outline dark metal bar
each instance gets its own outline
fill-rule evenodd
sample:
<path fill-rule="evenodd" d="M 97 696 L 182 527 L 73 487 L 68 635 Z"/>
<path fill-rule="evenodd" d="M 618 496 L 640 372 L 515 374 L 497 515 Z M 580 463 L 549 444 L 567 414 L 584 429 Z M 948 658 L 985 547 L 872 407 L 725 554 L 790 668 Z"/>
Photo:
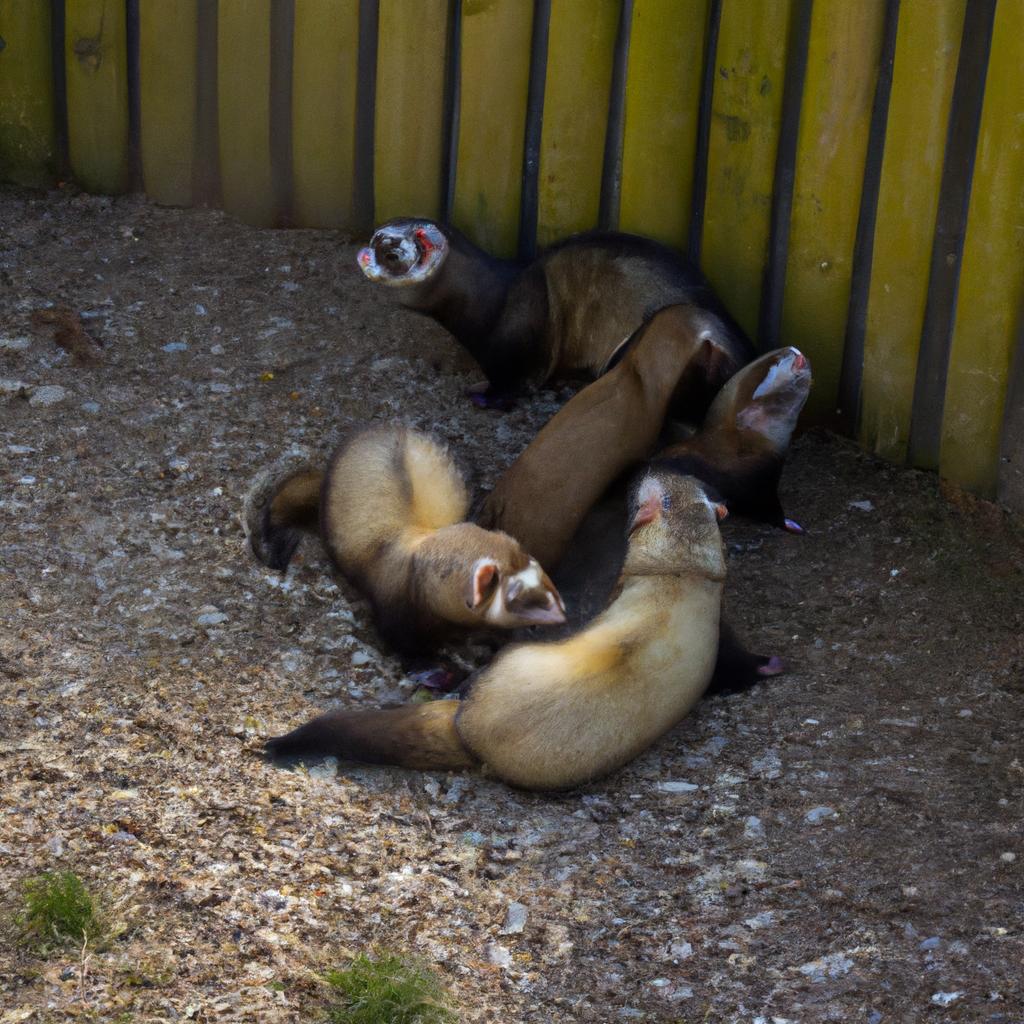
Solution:
<path fill-rule="evenodd" d="M 275 211 L 275 222 L 279 227 L 293 224 L 292 104 L 294 41 L 294 0 L 271 0 L 270 95 L 269 117 L 271 177 Z"/>
<path fill-rule="evenodd" d="M 198 0 L 197 11 L 196 130 L 193 169 L 193 202 L 199 205 L 221 205 L 219 146 L 219 128 L 217 71 L 218 25 L 218 0 Z"/>
<path fill-rule="evenodd" d="M 69 172 L 68 114 L 66 88 L 65 45 L 66 22 L 65 17 L 65 0 L 50 0 L 51 15 L 50 38 L 54 103 L 55 155 L 55 172 L 58 178 L 66 178 Z"/>
<path fill-rule="evenodd" d="M 1022 307 L 1018 314 L 1018 328 L 1015 350 L 1009 374 L 1002 426 L 997 491 L 998 501 L 1024 513 L 1024 303 Z"/>
<path fill-rule="evenodd" d="M 442 220 L 450 222 L 454 207 L 456 183 L 461 86 L 461 50 L 462 0 L 449 0 L 443 130 L 444 136 L 442 159 Z"/>
<path fill-rule="evenodd" d="M 850 295 L 838 397 L 838 425 L 845 434 L 855 434 L 859 426 L 864 353 L 875 231 L 895 55 L 900 6 L 900 0 L 887 0 L 883 28 L 878 75 L 873 101 L 856 237 L 854 246 Z"/>
<path fill-rule="evenodd" d="M 716 76 L 718 39 L 721 19 L 722 0 L 711 0 L 705 30 L 702 84 L 698 115 L 696 149 L 693 170 L 693 183 L 691 203 L 691 215 L 687 247 L 687 254 L 694 263 L 699 263 L 700 259 L 707 187 L 707 174 L 714 87 Z"/>
<path fill-rule="evenodd" d="M 141 138 L 140 48 L 139 0 L 126 0 L 126 66 L 128 93 L 129 132 L 128 153 L 128 186 L 131 191 L 142 187 Z"/>
<path fill-rule="evenodd" d="M 379 0 L 359 0 L 359 31 L 357 61 L 357 84 L 355 138 L 355 159 L 353 189 L 353 208 L 355 220 L 359 228 L 368 230 L 373 227 L 375 218 L 374 173 L 375 110 L 379 17 Z"/>
<path fill-rule="evenodd" d="M 531 38 L 531 53 L 526 116 L 518 249 L 521 258 L 531 258 L 536 250 L 539 171 L 551 8 L 552 0 L 535 0 Z"/>
<path fill-rule="evenodd" d="M 634 1 L 622 0 L 614 52 L 612 75 L 603 162 L 599 214 L 599 226 L 604 229 L 614 229 L 618 227 L 620 209 L 626 85 Z"/>
<path fill-rule="evenodd" d="M 960 269 L 995 12 L 996 0 L 973 0 L 967 5 L 952 99 L 931 263 L 927 299 L 917 366 L 908 451 L 908 461 L 917 467 L 938 469 L 944 401 L 957 302 Z"/>
<path fill-rule="evenodd" d="M 789 43 L 782 105 L 780 135 L 775 169 L 769 235 L 768 256 L 763 279 L 757 342 L 762 351 L 772 350 L 779 345 L 784 294 L 801 109 L 808 57 L 808 50 L 814 0 L 798 0 L 789 32 Z"/>

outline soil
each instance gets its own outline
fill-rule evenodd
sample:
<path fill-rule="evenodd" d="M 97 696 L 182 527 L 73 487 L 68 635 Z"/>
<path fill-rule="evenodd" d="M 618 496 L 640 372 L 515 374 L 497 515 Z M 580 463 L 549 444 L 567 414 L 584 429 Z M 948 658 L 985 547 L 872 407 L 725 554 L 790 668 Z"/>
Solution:
<path fill-rule="evenodd" d="M 413 686 L 376 638 L 364 603 L 334 574 L 313 542 L 284 578 L 255 563 L 245 545 L 238 512 L 255 472 L 297 446 L 322 454 L 349 425 L 399 419 L 434 431 L 487 485 L 567 396 L 545 390 L 508 413 L 476 410 L 462 392 L 481 375 L 442 329 L 401 309 L 357 273 L 352 244 L 332 232 L 252 230 L 217 212 L 160 209 L 142 199 L 0 191 L 0 900 L 10 913 L 23 879 L 49 869 L 75 869 L 101 898 L 114 937 L 50 956 L 0 942 L 0 1021 L 315 1021 L 327 994 L 319 976 L 361 950 L 391 950 L 420 957 L 440 970 L 466 1022 L 771 1021 L 1024 1021 L 1024 744 L 1024 525 L 1006 511 L 941 489 L 934 476 L 883 465 L 831 434 L 807 432 L 795 444 L 783 483 L 787 512 L 807 527 L 803 537 L 729 519 L 729 615 L 755 648 L 783 656 L 789 673 L 742 694 L 709 698 L 657 746 L 610 778 L 559 796 L 521 794 L 479 774 L 431 775 L 339 765 L 287 772 L 262 761 L 259 742 L 330 706 L 369 706 L 406 696 Z M 58 345 L 59 306 L 79 316 L 86 343 Z M 487 649 L 469 644 L 459 656 L 479 662 Z"/>

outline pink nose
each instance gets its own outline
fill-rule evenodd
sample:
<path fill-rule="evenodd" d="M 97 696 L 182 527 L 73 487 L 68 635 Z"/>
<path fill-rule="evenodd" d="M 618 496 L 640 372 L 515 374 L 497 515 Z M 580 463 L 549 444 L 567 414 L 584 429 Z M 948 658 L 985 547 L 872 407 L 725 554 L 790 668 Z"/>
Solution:
<path fill-rule="evenodd" d="M 794 357 L 792 366 L 794 370 L 800 370 L 806 367 L 808 361 L 804 355 L 801 352 L 797 351 Z"/>

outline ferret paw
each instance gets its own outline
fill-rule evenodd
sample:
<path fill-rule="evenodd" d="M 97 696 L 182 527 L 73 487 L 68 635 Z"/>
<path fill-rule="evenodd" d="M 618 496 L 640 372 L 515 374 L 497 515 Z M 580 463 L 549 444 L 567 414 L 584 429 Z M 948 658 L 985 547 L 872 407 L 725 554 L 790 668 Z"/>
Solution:
<path fill-rule="evenodd" d="M 805 532 L 803 527 L 798 523 L 796 521 L 789 518 L 784 518 L 783 528 L 787 531 L 796 534 L 802 534 Z"/>
<path fill-rule="evenodd" d="M 433 693 L 448 693 L 457 688 L 461 681 L 453 671 L 439 667 L 411 673 L 409 677 L 417 684 L 417 688 L 425 689 Z"/>
<path fill-rule="evenodd" d="M 769 677 L 783 674 L 786 670 L 785 664 L 780 657 L 774 655 L 763 659 L 756 669 L 758 675 L 764 677 Z"/>
<path fill-rule="evenodd" d="M 484 409 L 493 409 L 504 412 L 509 411 L 515 407 L 515 401 L 513 397 L 505 393 L 499 392 L 490 387 L 484 390 L 468 389 L 465 393 L 476 407 Z"/>

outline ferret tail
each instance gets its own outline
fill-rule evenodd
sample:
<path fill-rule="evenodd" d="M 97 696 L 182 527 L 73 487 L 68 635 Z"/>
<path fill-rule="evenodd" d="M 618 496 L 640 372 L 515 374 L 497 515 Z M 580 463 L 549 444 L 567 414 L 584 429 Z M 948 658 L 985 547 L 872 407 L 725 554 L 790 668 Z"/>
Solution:
<path fill-rule="evenodd" d="M 322 715 L 285 735 L 268 740 L 265 746 L 266 753 L 273 758 L 335 756 L 342 760 L 401 767 L 420 770 L 457 770 L 472 767 L 478 763 L 462 742 L 454 724 L 460 702 L 453 700 L 440 700 L 427 703 L 406 705 L 389 709 L 344 711 Z"/>
<path fill-rule="evenodd" d="M 341 447 L 331 462 L 323 492 L 321 530 L 330 551 L 343 570 L 358 570 L 372 563 L 382 549 L 408 534 L 419 535 L 463 521 L 468 508 L 468 493 L 462 477 L 447 451 L 430 437 L 408 427 L 388 425 L 362 430 Z"/>
<path fill-rule="evenodd" d="M 253 482 L 245 499 L 242 516 L 243 526 L 251 549 L 259 560 L 273 569 L 286 570 L 304 532 L 318 532 L 320 501 L 324 470 L 312 465 L 306 454 L 296 454 L 285 458 L 262 471 Z"/>

